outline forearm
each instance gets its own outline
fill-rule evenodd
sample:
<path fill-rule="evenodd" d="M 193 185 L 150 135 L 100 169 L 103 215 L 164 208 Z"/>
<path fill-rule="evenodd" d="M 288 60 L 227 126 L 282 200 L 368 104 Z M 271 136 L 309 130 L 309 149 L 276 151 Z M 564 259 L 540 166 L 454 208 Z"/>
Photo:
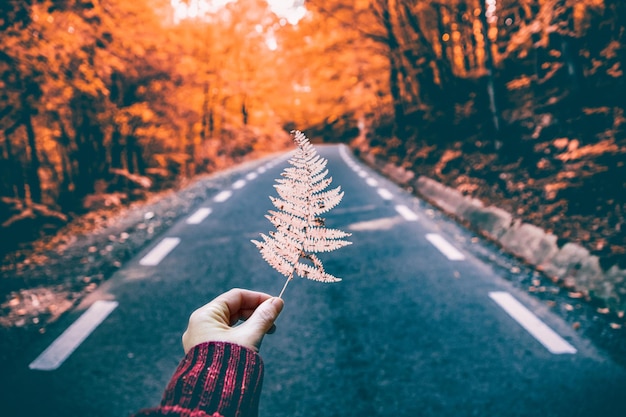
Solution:
<path fill-rule="evenodd" d="M 216 416 L 233 417 L 254 417 L 258 415 L 258 407 L 263 375 L 263 364 L 259 355 L 255 352 L 239 345 L 221 342 L 211 342 L 198 345 L 191 349 L 180 363 L 169 383 L 164 394 L 161 405 L 158 409 L 148 410 L 138 416 L 168 415 L 186 417 Z"/>

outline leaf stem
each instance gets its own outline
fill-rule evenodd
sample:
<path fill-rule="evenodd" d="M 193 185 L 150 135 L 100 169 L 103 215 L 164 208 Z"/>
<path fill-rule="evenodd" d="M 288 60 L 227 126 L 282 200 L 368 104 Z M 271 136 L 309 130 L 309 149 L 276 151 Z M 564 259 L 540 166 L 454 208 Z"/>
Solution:
<path fill-rule="evenodd" d="M 278 297 L 278 298 L 282 298 L 282 296 L 289 282 L 293 279 L 293 275 L 290 275 L 287 279 Z"/>

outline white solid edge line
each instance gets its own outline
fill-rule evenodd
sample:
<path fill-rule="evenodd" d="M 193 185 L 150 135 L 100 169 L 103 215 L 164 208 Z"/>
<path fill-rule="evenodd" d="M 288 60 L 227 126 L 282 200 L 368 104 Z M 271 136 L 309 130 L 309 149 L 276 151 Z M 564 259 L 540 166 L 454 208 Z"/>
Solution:
<path fill-rule="evenodd" d="M 232 184 L 232 188 L 235 189 L 239 189 L 243 188 L 246 184 L 246 181 L 242 179 L 240 179 Z"/>
<path fill-rule="evenodd" d="M 406 206 L 404 205 L 396 205 L 395 208 L 396 210 L 405 220 L 410 221 L 417 221 L 418 217 L 416 213 L 415 213 Z"/>
<path fill-rule="evenodd" d="M 246 177 L 247 180 L 255 180 L 253 179 L 257 178 L 258 174 L 254 172 L 251 172 L 247 174 Z"/>
<path fill-rule="evenodd" d="M 493 300 L 508 314 L 516 321 L 549 351 L 554 354 L 574 354 L 578 351 L 560 336 L 510 294 L 507 292 L 490 292 L 489 297 Z"/>
<path fill-rule="evenodd" d="M 44 351 L 29 365 L 30 369 L 35 370 L 50 371 L 59 368 L 63 363 L 76 349 L 106 318 L 119 304 L 115 301 L 110 301 L 98 300 L 86 311 L 69 327 Z"/>
<path fill-rule="evenodd" d="M 211 214 L 212 210 L 211 208 L 199 208 L 197 211 L 186 220 L 186 224 L 189 224 L 194 225 L 199 224 L 207 217 Z"/>
<path fill-rule="evenodd" d="M 232 191 L 228 190 L 224 190 L 217 194 L 213 199 L 215 202 L 219 202 L 220 203 L 225 201 L 229 199 L 232 195 Z"/>
<path fill-rule="evenodd" d="M 386 189 L 382 188 L 379 188 L 377 191 L 380 196 L 381 197 L 386 200 L 391 200 L 393 197 L 392 193 Z"/>
<path fill-rule="evenodd" d="M 180 243 L 180 239 L 175 237 L 166 237 L 161 240 L 152 250 L 139 261 L 140 265 L 149 266 L 156 266 Z"/>
<path fill-rule="evenodd" d="M 459 260 L 464 260 L 465 256 L 457 249 L 451 244 L 438 234 L 432 233 L 426 235 L 427 240 L 432 244 L 442 253 L 450 260 L 456 261 Z"/>

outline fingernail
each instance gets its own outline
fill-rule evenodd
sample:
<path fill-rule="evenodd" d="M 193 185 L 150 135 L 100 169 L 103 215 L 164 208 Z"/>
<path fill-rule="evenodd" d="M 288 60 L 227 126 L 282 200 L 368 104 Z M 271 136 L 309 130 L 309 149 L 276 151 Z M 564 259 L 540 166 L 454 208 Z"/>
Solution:
<path fill-rule="evenodd" d="M 281 308 L 282 308 L 284 304 L 284 300 L 278 297 L 273 297 L 270 302 L 272 304 L 280 307 Z"/>

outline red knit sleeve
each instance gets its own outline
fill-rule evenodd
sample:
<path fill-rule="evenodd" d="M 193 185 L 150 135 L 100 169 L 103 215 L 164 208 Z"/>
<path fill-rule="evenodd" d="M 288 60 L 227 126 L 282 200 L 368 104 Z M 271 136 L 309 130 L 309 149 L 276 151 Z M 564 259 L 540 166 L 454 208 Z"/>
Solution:
<path fill-rule="evenodd" d="M 210 342 L 195 346 L 189 351 L 176 370 L 166 389 L 160 407 L 139 412 L 135 417 L 151 416 L 210 417 L 257 417 L 258 407 L 263 375 L 263 362 L 256 352 L 235 344 L 220 342 Z"/>

